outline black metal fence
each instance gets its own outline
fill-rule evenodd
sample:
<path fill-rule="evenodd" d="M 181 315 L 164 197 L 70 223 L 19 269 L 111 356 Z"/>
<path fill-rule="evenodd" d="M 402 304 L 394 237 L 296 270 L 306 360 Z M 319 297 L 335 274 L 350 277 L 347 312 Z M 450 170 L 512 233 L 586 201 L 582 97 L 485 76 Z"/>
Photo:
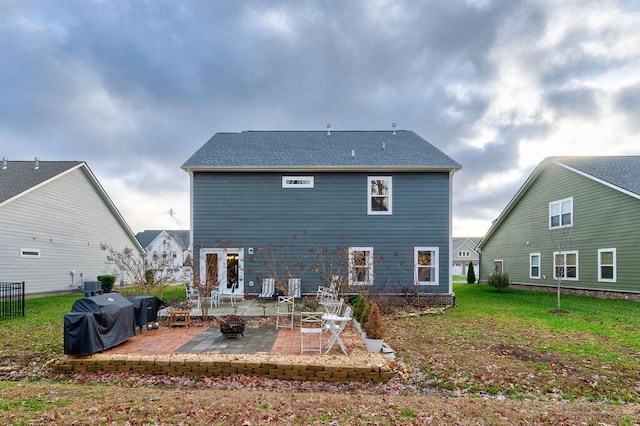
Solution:
<path fill-rule="evenodd" d="M 21 316 L 25 317 L 25 282 L 17 283 L 0 282 L 0 320 L 13 317 Z"/>

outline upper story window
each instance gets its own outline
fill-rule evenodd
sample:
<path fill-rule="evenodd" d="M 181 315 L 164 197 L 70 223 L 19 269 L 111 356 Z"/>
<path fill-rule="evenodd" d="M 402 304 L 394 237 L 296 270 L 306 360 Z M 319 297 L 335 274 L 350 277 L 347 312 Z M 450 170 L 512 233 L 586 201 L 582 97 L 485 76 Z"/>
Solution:
<path fill-rule="evenodd" d="M 388 215 L 392 214 L 392 177 L 368 177 L 368 214 L 373 215 Z"/>
<path fill-rule="evenodd" d="M 438 267 L 439 251 L 437 247 L 414 247 L 414 280 L 416 285 L 438 285 Z"/>
<path fill-rule="evenodd" d="M 616 248 L 608 248 L 606 249 L 598 249 L 598 282 L 616 282 L 617 278 L 616 263 Z"/>
<path fill-rule="evenodd" d="M 373 285 L 373 247 L 349 247 L 349 285 Z"/>
<path fill-rule="evenodd" d="M 314 176 L 282 176 L 282 188 L 314 188 Z"/>
<path fill-rule="evenodd" d="M 458 257 L 462 258 L 466 258 L 470 257 L 470 251 L 458 251 Z"/>
<path fill-rule="evenodd" d="M 573 197 L 549 203 L 549 229 L 552 229 L 565 227 L 569 227 L 573 225 Z"/>

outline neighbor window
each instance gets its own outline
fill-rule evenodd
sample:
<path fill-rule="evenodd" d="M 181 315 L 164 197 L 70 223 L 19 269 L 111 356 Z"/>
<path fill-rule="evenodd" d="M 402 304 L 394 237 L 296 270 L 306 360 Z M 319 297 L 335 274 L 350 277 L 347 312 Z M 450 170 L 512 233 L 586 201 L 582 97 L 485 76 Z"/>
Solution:
<path fill-rule="evenodd" d="M 578 279 L 578 251 L 566 251 L 562 252 L 554 252 L 554 279 L 561 279 L 577 281 Z"/>
<path fill-rule="evenodd" d="M 573 222 L 573 197 L 549 203 L 549 228 L 552 229 L 572 226 Z"/>
<path fill-rule="evenodd" d="M 466 258 L 470 257 L 470 251 L 459 251 L 458 253 L 458 257 L 462 257 Z"/>
<path fill-rule="evenodd" d="M 608 248 L 606 249 L 598 249 L 598 281 L 603 282 L 616 282 L 617 277 L 616 264 L 616 248 Z"/>
<path fill-rule="evenodd" d="M 40 249 L 22 248 L 20 250 L 20 257 L 23 258 L 39 258 L 41 257 L 41 253 Z"/>
<path fill-rule="evenodd" d="M 282 188 L 314 188 L 314 176 L 282 176 Z"/>
<path fill-rule="evenodd" d="M 414 250 L 414 280 L 416 285 L 438 285 L 438 269 L 439 251 L 437 247 L 416 247 Z"/>
<path fill-rule="evenodd" d="M 368 214 L 373 215 L 379 215 L 392 214 L 392 177 L 368 177 Z"/>
<path fill-rule="evenodd" d="M 373 248 L 369 247 L 351 247 L 349 250 L 349 285 L 373 285 Z"/>
<path fill-rule="evenodd" d="M 531 253 L 530 256 L 530 266 L 529 277 L 533 279 L 539 279 L 540 277 L 540 253 Z"/>

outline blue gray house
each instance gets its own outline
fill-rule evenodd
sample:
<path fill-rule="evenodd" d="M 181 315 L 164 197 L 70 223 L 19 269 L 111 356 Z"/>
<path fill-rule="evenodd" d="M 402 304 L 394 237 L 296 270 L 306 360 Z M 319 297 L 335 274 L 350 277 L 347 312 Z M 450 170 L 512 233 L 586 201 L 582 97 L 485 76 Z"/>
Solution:
<path fill-rule="evenodd" d="M 345 293 L 431 294 L 442 300 L 451 301 L 453 295 L 450 276 L 451 244 L 452 176 L 462 166 L 412 131 L 385 131 L 246 131 L 239 133 L 217 133 L 181 166 L 190 176 L 193 257 L 201 278 L 218 286 L 223 293 L 237 292 L 249 296 L 259 294 L 263 278 L 273 278 L 285 293 L 288 278 L 301 278 L 303 294 L 315 294 L 318 286 L 338 277 Z"/>

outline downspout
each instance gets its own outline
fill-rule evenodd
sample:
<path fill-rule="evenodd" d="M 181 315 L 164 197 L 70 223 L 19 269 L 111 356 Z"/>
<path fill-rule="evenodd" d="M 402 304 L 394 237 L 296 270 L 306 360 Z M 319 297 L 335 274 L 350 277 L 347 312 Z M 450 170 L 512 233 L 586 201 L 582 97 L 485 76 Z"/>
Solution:
<path fill-rule="evenodd" d="M 189 232 L 190 236 L 190 245 L 191 263 L 193 266 L 191 271 L 192 277 L 191 275 L 192 284 L 194 279 L 194 275 L 196 272 L 196 259 L 195 255 L 196 245 L 194 241 L 194 215 L 193 202 L 194 196 L 193 191 L 194 173 L 192 170 L 188 170 L 190 182 L 189 183 L 189 189 L 190 197 L 189 201 L 190 223 L 190 228 Z M 199 261 L 198 266 L 199 268 Z"/>
<path fill-rule="evenodd" d="M 452 227 L 453 205 L 452 201 L 453 187 L 453 178 L 454 172 L 453 170 L 449 172 L 449 223 L 448 258 L 448 274 L 449 292 L 453 297 L 453 306 L 457 307 L 455 299 L 455 293 L 453 292 L 452 275 L 452 235 Z"/>

